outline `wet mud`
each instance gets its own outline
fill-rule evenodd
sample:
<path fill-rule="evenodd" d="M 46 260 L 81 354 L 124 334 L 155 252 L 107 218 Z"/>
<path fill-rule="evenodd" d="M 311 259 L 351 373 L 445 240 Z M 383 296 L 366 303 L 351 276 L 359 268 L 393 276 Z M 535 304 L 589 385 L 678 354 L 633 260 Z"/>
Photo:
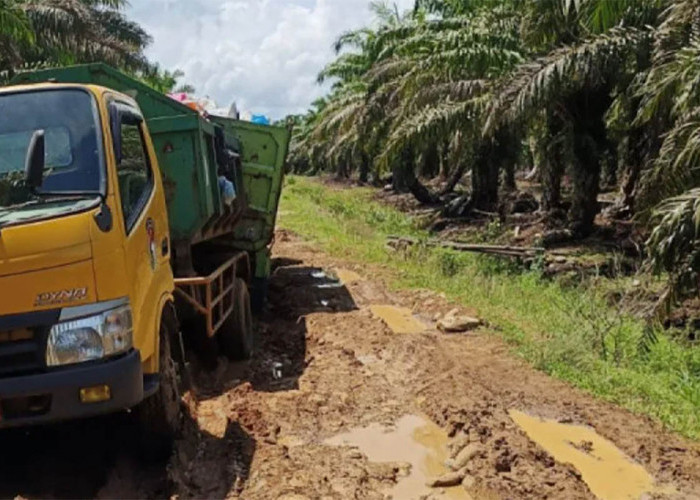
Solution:
<path fill-rule="evenodd" d="M 463 498 L 488 499 L 700 498 L 700 446 L 665 430 L 660 424 L 589 396 L 528 367 L 486 329 L 450 336 L 438 332 L 432 320 L 456 309 L 461 316 L 478 314 L 429 291 L 390 291 L 384 283 L 385 270 L 329 257 L 290 233 L 278 231 L 269 307 L 255 323 L 261 339 L 254 359 L 244 364 L 221 363 L 213 373 L 193 366 L 195 391 L 185 397 L 184 431 L 171 458 L 165 463 L 148 464 L 139 457 L 132 423 L 126 414 L 44 428 L 0 433 L 0 498 L 121 498 L 366 499 Z M 430 479 L 450 472 L 458 465 L 465 482 L 449 488 L 427 488 Z M 402 334 L 384 313 L 388 310 L 410 325 Z M 627 489 L 605 489 L 618 483 L 629 484 Z"/>
<path fill-rule="evenodd" d="M 417 498 L 435 493 L 426 484 L 430 479 L 450 472 L 444 463 L 449 459 L 448 448 L 448 438 L 446 432 L 424 417 L 413 415 L 406 415 L 398 420 L 393 427 L 384 427 L 378 424 L 373 424 L 367 427 L 354 429 L 326 440 L 325 444 L 332 446 L 347 446 L 358 449 L 370 462 L 398 464 L 402 473 L 393 487 L 385 492 L 395 498 Z M 472 498 L 460 485 L 444 489 L 446 498 L 459 500 Z"/>
<path fill-rule="evenodd" d="M 520 426 L 530 439 L 539 445 L 559 462 L 571 464 L 579 471 L 583 480 L 595 496 L 603 500 L 626 499 L 639 499 L 646 495 L 669 493 L 675 492 L 672 487 L 665 488 L 656 484 L 654 478 L 639 464 L 634 462 L 610 441 L 601 437 L 591 428 L 585 426 L 562 423 L 530 416 L 518 411 L 511 411 L 510 415 L 514 422 Z"/>
<path fill-rule="evenodd" d="M 373 315 L 382 320 L 393 332 L 401 334 L 416 334 L 424 332 L 429 328 L 426 324 L 415 318 L 411 309 L 389 305 L 373 305 L 369 307 Z"/>

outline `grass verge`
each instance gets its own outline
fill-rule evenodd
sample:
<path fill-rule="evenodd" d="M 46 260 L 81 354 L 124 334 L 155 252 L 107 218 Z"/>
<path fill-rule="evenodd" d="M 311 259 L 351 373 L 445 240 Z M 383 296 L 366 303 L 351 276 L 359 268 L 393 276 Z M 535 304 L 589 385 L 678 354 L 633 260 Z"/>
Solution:
<path fill-rule="evenodd" d="M 478 310 L 480 315 L 524 358 L 537 368 L 605 399 L 660 420 L 669 428 L 693 439 L 700 439 L 700 349 L 674 341 L 662 330 L 649 330 L 643 322 L 608 305 L 594 287 L 563 288 L 556 283 L 542 279 L 536 270 L 524 273 L 492 258 L 420 246 L 403 253 L 387 252 L 385 245 L 387 235 L 399 235 L 423 238 L 427 235 L 415 227 L 410 217 L 371 200 L 371 191 L 364 189 L 335 189 L 308 178 L 290 177 L 285 187 L 281 209 L 280 225 L 318 244 L 331 255 L 356 261 L 380 264 L 393 271 L 390 285 L 401 288 L 423 288 L 445 293 L 451 299 Z"/>

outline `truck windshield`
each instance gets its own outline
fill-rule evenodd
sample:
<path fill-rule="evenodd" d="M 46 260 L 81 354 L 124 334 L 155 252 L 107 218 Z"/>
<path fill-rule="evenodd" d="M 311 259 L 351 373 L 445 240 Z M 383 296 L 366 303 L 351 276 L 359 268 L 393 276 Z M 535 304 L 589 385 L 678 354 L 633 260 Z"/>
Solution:
<path fill-rule="evenodd" d="M 97 112 L 93 97 L 88 92 L 77 89 L 56 89 L 0 94 L 0 211 L 23 205 L 32 200 L 31 192 L 24 186 L 24 173 L 25 159 L 30 140 L 35 130 L 45 130 L 45 161 L 46 167 L 42 191 L 60 193 L 90 192 L 96 193 L 101 191 L 103 172 L 103 158 L 101 152 L 101 137 Z"/>

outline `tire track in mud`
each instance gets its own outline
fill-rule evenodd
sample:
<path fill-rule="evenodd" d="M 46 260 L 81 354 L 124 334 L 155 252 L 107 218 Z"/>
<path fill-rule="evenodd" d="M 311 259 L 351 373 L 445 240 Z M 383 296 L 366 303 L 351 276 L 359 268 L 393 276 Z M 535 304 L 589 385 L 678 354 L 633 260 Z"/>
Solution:
<path fill-rule="evenodd" d="M 594 499 L 579 469 L 556 460 L 541 446 L 533 442 L 509 415 L 514 410 L 560 422 L 589 425 L 642 467 L 665 489 L 657 491 L 653 498 L 700 498 L 700 450 L 697 445 L 665 431 L 659 424 L 593 398 L 536 371 L 509 354 L 507 347 L 484 330 L 462 335 L 445 335 L 431 328 L 435 319 L 456 307 L 430 291 L 389 292 L 380 279 L 384 270 L 332 259 L 284 230 L 278 232 L 269 308 L 257 322 L 261 342 L 255 358 L 247 364 L 222 364 L 211 374 L 193 367 L 197 398 L 186 396 L 185 430 L 169 463 L 147 465 L 138 459 L 132 424 L 125 414 L 47 428 L 0 433 L 4 453 L 0 455 L 0 497 L 53 498 L 138 498 L 353 499 L 384 499 L 415 470 L 403 460 L 395 462 L 371 462 L 372 449 L 340 444 L 332 439 L 362 429 L 391 429 L 412 417 L 427 418 L 442 429 L 441 447 L 450 442 L 444 454 L 455 459 L 467 445 L 472 447 L 463 471 L 472 498 L 529 498 Z M 371 305 L 406 307 L 426 326 L 426 331 L 397 334 L 371 312 Z M 450 498 L 451 490 L 428 490 L 428 498 Z M 587 443 L 571 443 L 588 453 Z M 416 445 L 408 433 L 406 448 Z M 345 282 L 332 278 L 334 269 Z M 389 443 L 401 449 L 401 441 Z"/>

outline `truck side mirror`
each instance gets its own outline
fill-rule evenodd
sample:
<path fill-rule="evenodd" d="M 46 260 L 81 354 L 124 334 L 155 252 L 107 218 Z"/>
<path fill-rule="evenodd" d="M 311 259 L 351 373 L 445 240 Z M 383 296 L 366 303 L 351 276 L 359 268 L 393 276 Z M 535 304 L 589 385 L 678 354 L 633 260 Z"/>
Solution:
<path fill-rule="evenodd" d="M 43 184 L 45 165 L 45 130 L 36 130 L 31 137 L 28 148 L 25 161 L 25 181 L 28 187 L 33 191 L 38 190 Z"/>
<path fill-rule="evenodd" d="M 110 122 L 110 128 L 114 152 L 115 158 L 117 165 L 121 164 L 122 158 L 121 124 L 121 116 L 119 107 L 116 103 L 112 103 L 109 108 Z"/>

